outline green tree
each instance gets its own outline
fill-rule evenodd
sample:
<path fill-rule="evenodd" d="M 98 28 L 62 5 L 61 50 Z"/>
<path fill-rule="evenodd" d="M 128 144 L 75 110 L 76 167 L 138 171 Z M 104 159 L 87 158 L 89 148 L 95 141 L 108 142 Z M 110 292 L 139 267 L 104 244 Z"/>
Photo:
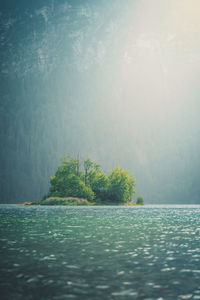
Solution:
<path fill-rule="evenodd" d="M 96 191 L 96 190 L 108 188 L 109 181 L 108 178 L 104 172 L 100 170 L 91 170 L 88 175 L 88 182 L 92 190 Z"/>
<path fill-rule="evenodd" d="M 96 170 L 91 170 L 88 175 L 88 182 L 95 194 L 95 199 L 98 203 L 99 201 L 101 202 L 105 201 L 107 197 L 108 188 L 109 184 L 109 180 L 107 175 L 101 170 L 94 169 Z"/>
<path fill-rule="evenodd" d="M 135 192 L 135 187 L 136 181 L 127 170 L 123 170 L 119 167 L 112 170 L 108 176 L 104 173 L 99 164 L 97 164 L 90 159 L 89 158 L 83 162 L 83 167 L 84 173 L 81 169 L 80 159 L 71 157 L 71 155 L 67 155 L 61 159 L 61 163 L 57 170 L 56 169 L 55 175 L 50 178 L 50 188 L 49 192 L 48 197 L 73 197 L 84 198 L 90 201 L 94 200 L 94 198 L 96 202 L 107 202 L 111 201 L 115 203 L 127 202 L 131 201 Z"/>
<path fill-rule="evenodd" d="M 73 158 L 69 155 L 64 157 L 61 160 L 61 164 L 58 168 L 55 174 L 55 176 L 50 177 L 50 191 L 48 195 L 48 196 L 67 197 L 74 197 L 85 198 L 91 201 L 94 199 L 94 193 L 90 187 L 85 185 L 81 178 L 81 171 L 79 170 L 80 164 L 79 160 Z"/>
<path fill-rule="evenodd" d="M 96 171 L 100 169 L 100 165 L 95 163 L 96 162 L 94 162 L 89 158 L 86 160 L 85 160 L 83 164 L 84 168 L 84 177 L 85 185 L 88 185 L 88 180 L 89 172 L 93 171 L 91 170 L 96 170 Z"/>
<path fill-rule="evenodd" d="M 69 175 L 63 177 L 53 176 L 50 179 L 50 185 L 51 183 L 50 191 L 50 195 L 47 196 L 67 197 L 75 197 L 84 198 L 90 201 L 94 200 L 94 193 L 91 189 L 90 187 L 86 186 L 85 185 L 80 178 L 73 174 L 69 174 Z"/>
<path fill-rule="evenodd" d="M 68 155 L 61 158 L 61 164 L 56 173 L 68 174 L 73 174 L 77 176 L 79 176 L 81 175 L 80 168 L 80 160 L 72 157 L 69 153 Z"/>
<path fill-rule="evenodd" d="M 114 168 L 109 175 L 109 187 L 108 191 L 109 197 L 112 201 L 119 202 L 127 202 L 131 201 L 135 192 L 135 187 L 136 181 L 129 172 L 128 170 L 123 170 L 119 167 Z"/>

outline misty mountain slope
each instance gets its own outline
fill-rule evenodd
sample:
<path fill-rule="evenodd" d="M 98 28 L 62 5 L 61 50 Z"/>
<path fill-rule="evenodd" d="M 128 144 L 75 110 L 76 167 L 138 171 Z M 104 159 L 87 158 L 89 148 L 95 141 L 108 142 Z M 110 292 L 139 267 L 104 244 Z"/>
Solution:
<path fill-rule="evenodd" d="M 192 9 L 192 18 L 180 7 L 176 7 L 176 1 L 158 5 L 152 0 L 152 6 L 140 1 L 81 1 L 68 1 L 38 0 L 31 4 L 26 1 L 17 2 L 9 0 L 1 4 L 0 11 L 0 96 L 0 202 L 14 203 L 37 200 L 48 191 L 49 176 L 53 175 L 59 163 L 59 158 L 68 153 L 80 153 L 82 158 L 90 157 L 101 164 L 105 171 L 119 164 L 123 168 L 128 168 L 137 179 L 136 189 L 145 199 L 147 203 L 199 203 L 200 199 L 199 177 L 200 173 L 200 165 L 199 152 L 200 148 L 199 111 L 199 86 L 198 82 L 200 66 L 199 50 L 200 46 L 198 16 Z"/>

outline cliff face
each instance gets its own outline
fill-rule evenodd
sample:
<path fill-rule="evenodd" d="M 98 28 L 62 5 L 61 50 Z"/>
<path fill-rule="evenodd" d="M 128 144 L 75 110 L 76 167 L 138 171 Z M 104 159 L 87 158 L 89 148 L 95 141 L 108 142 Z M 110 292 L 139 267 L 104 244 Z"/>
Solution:
<path fill-rule="evenodd" d="M 59 163 L 59 158 L 68 153 L 80 154 L 82 158 L 90 157 L 101 164 L 104 170 L 108 170 L 118 164 L 124 168 L 128 168 L 137 180 L 136 190 L 144 196 L 146 202 L 198 202 L 200 193 L 198 181 L 200 168 L 199 153 L 198 108 L 197 94 L 173 93 L 178 89 L 182 89 L 183 77 L 177 85 L 176 76 L 170 71 L 178 58 L 179 66 L 184 64 L 179 54 L 180 40 L 175 43 L 173 38 L 169 39 L 168 19 L 145 18 L 141 1 L 83 0 L 70 1 L 38 0 L 33 2 L 8 0 L 0 6 L 0 174 L 0 202 L 13 203 L 28 201 L 36 201 L 47 192 L 49 176 L 53 175 Z M 147 19 L 156 21 L 152 28 L 145 23 Z M 197 83 L 193 82 L 193 88 L 197 89 Z M 151 13 L 157 10 L 146 10 Z"/>

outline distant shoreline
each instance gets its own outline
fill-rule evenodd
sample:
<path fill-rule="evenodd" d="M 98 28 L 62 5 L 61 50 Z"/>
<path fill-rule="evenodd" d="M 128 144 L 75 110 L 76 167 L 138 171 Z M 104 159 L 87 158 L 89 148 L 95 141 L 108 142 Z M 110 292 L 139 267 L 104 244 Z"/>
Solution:
<path fill-rule="evenodd" d="M 88 199 L 73 197 L 51 197 L 44 199 L 37 202 L 24 202 L 23 205 L 32 206 L 36 205 L 47 206 L 91 206 L 135 206 L 142 206 L 145 204 L 137 204 L 133 202 L 120 203 L 108 201 L 103 202 L 105 203 L 91 202 L 87 200 Z"/>

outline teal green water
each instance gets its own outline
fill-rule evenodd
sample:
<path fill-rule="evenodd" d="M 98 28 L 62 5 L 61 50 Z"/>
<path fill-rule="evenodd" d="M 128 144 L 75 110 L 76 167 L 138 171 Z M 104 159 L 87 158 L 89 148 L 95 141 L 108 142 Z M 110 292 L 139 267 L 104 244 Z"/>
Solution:
<path fill-rule="evenodd" d="M 178 206 L 114 207 L 52 207 L 0 205 L 0 281 L 1 299 L 24 299 L 28 300 L 47 299 L 59 300 L 64 299 L 170 299 L 200 299 L 200 206 Z"/>

